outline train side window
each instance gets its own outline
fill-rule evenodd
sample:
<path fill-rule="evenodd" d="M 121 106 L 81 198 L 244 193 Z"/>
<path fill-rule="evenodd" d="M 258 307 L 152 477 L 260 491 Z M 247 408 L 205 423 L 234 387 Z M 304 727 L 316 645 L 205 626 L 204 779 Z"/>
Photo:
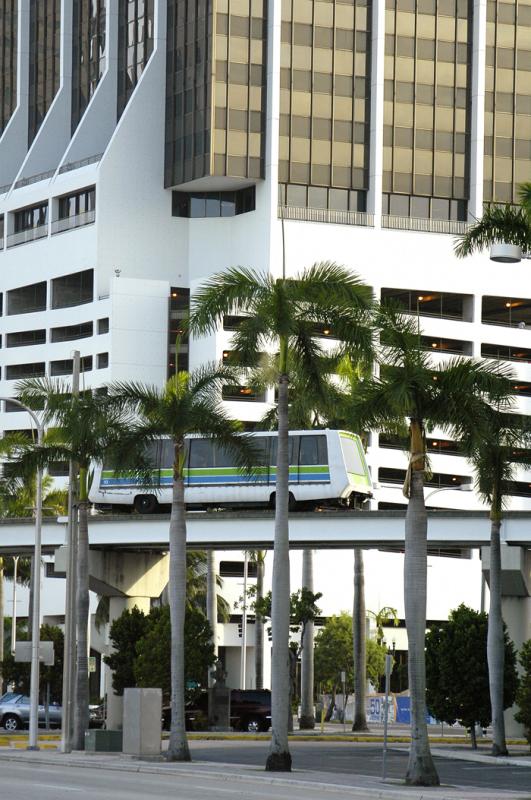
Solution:
<path fill-rule="evenodd" d="M 212 442 L 208 439 L 192 439 L 190 442 L 190 457 L 189 464 L 190 468 L 200 468 L 213 466 L 212 449 Z"/>
<path fill-rule="evenodd" d="M 212 451 L 212 466 L 217 467 L 234 467 L 236 462 L 235 455 L 228 450 L 217 444 L 213 444 Z"/>
<path fill-rule="evenodd" d="M 299 446 L 300 436 L 290 435 L 288 447 L 289 463 L 291 465 L 297 465 L 298 463 Z M 269 457 L 269 463 L 272 467 L 277 465 L 277 450 L 278 438 L 275 436 L 270 439 L 271 443 Z"/>
<path fill-rule="evenodd" d="M 168 469 L 173 467 L 174 459 L 174 445 L 172 440 L 168 439 L 162 439 L 161 442 L 161 452 L 160 463 L 161 469 Z"/>
<path fill-rule="evenodd" d="M 326 435 L 312 435 L 300 437 L 300 445 L 299 464 L 304 465 L 321 465 L 327 463 Z"/>

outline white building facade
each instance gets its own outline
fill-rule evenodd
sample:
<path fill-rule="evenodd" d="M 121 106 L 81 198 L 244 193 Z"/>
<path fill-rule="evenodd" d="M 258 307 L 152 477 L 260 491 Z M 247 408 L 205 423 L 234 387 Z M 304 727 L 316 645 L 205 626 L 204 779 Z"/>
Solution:
<path fill-rule="evenodd" d="M 209 276 L 232 265 L 281 274 L 283 227 L 288 275 L 322 259 L 345 264 L 371 285 L 377 298 L 394 297 L 419 318 L 424 345 L 438 360 L 457 354 L 497 358 L 511 363 L 516 373 L 515 390 L 522 410 L 531 414 L 531 262 L 503 265 L 490 262 L 487 253 L 458 262 L 453 253 L 455 238 L 482 210 L 484 201 L 514 202 L 519 182 L 531 180 L 531 1 L 463 0 L 201 0 L 194 6 L 179 0 L 6 0 L 0 4 L 4 34 L 0 44 L 0 287 L 2 296 L 0 396 L 12 396 L 17 380 L 32 376 L 70 376 L 73 349 L 81 350 L 83 388 L 96 387 L 116 379 L 161 384 L 178 365 L 194 367 L 230 352 L 233 320 L 211 336 L 175 349 L 175 338 L 190 295 Z M 428 506 L 465 509 L 479 507 L 473 494 L 453 491 L 473 478 L 455 443 L 434 431 L 429 445 L 433 476 L 427 489 Z M 406 460 L 397 442 L 372 433 L 367 454 L 377 488 L 374 507 L 399 508 Z M 229 412 L 249 424 L 259 421 L 274 395 L 252 397 L 243 389 L 224 396 Z M 531 509 L 531 475 L 522 471 L 509 501 L 512 510 Z M 8 404 L 0 412 L 0 432 L 30 429 L 26 415 Z"/>

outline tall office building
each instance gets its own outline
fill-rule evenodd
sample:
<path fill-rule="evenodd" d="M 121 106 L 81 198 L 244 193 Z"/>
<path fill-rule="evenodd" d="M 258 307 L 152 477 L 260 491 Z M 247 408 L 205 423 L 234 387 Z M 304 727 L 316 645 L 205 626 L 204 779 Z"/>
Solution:
<path fill-rule="evenodd" d="M 523 411 L 531 412 L 531 261 L 504 267 L 489 261 L 487 253 L 459 262 L 453 255 L 454 237 L 482 212 L 484 201 L 514 202 L 519 182 L 531 179 L 531 1 L 435 0 L 105 0 L 0 0 L 0 290 L 2 294 L 0 396 L 11 396 L 17 380 L 33 375 L 70 376 L 73 348 L 81 351 L 84 386 L 91 387 L 116 378 L 161 383 L 177 366 L 196 365 L 230 352 L 234 318 L 208 338 L 175 347 L 176 334 L 194 288 L 211 274 L 237 263 L 279 274 L 282 258 L 282 223 L 288 274 L 324 258 L 345 264 L 369 282 L 378 298 L 393 297 L 420 320 L 423 344 L 437 362 L 456 354 L 494 358 L 511 363 L 518 377 L 514 387 Z M 472 496 L 450 491 L 472 480 L 457 443 L 435 430 L 428 441 L 433 472 L 427 493 L 444 488 L 428 505 L 470 508 Z M 397 439 L 375 434 L 370 438 L 369 457 L 381 509 L 400 505 L 405 459 Z M 224 399 L 230 412 L 250 424 L 259 421 L 273 395 L 255 395 L 245 386 L 225 388 Z M 522 473 L 512 488 L 511 509 L 531 508 L 530 474 Z M 25 414 L 9 403 L 0 415 L 0 431 L 29 428 Z"/>

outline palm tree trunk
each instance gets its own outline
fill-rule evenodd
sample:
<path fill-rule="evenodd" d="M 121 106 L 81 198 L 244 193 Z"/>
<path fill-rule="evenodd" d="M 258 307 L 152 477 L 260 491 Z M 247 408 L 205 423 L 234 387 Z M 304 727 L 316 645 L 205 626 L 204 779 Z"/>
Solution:
<path fill-rule="evenodd" d="M 490 563 L 490 603 L 488 620 L 487 653 L 493 731 L 492 752 L 493 756 L 507 755 L 503 706 L 504 662 L 504 636 L 501 603 L 501 561 L 500 538 L 501 521 L 498 515 L 492 513 L 491 522 Z"/>
<path fill-rule="evenodd" d="M 281 341 L 281 372 L 279 380 L 278 405 L 278 439 L 275 508 L 275 527 L 272 593 L 272 730 L 270 750 L 266 764 L 266 770 L 275 771 L 291 771 L 291 757 L 288 744 L 288 716 L 291 712 L 289 705 L 290 666 L 289 649 L 290 599 L 289 538 L 288 504 L 289 500 L 289 462 L 288 447 L 289 439 L 288 416 L 288 378 L 286 372 L 287 343 Z"/>
<path fill-rule="evenodd" d="M 171 628 L 171 726 L 167 758 L 171 761 L 191 761 L 185 727 L 185 705 L 184 700 L 185 682 L 184 659 L 184 633 L 186 602 L 186 526 L 184 492 L 184 481 L 181 465 L 184 442 L 176 442 L 175 447 L 175 458 L 169 540 L 170 539 L 169 597 Z"/>
<path fill-rule="evenodd" d="M 404 578 L 405 609 L 408 640 L 408 664 L 411 710 L 411 744 L 406 779 L 406 784 L 428 786 L 439 784 L 439 779 L 431 755 L 428 738 L 426 716 L 426 700 L 425 649 L 427 587 L 427 516 L 425 507 L 423 490 L 424 484 L 423 470 L 413 468 L 411 475 L 410 494 L 405 523 L 405 545 Z M 413 453 L 418 452 L 417 448 L 412 448 Z"/>
<path fill-rule="evenodd" d="M 207 596 L 206 600 L 207 610 L 207 618 L 212 630 L 212 640 L 214 647 L 214 654 L 217 659 L 218 654 L 217 635 L 217 601 L 216 582 L 215 555 L 213 550 L 208 550 L 206 554 L 207 564 Z M 212 687 L 214 683 L 214 679 L 210 669 L 208 670 L 208 686 Z"/>
<path fill-rule="evenodd" d="M 263 667 L 264 645 L 264 622 L 262 616 L 256 612 L 255 617 L 255 683 L 256 689 L 263 689 Z M 264 552 L 259 550 L 256 554 L 257 580 L 256 585 L 256 599 L 258 604 L 263 598 L 264 568 Z"/>
<path fill-rule="evenodd" d="M 315 729 L 314 698 L 314 622 L 309 620 L 304 627 L 304 632 L 301 641 L 301 716 L 299 722 L 299 729 Z M 313 550 L 306 547 L 303 551 L 302 586 L 313 592 L 314 587 L 313 574 Z"/>
<path fill-rule="evenodd" d="M 76 607 L 76 654 L 75 697 L 72 746 L 74 750 L 84 750 L 85 733 L 89 725 L 89 686 L 88 663 L 88 633 L 89 611 L 89 568 L 88 505 L 85 486 L 86 478 L 82 478 L 80 469 L 80 487 L 77 566 Z"/>
<path fill-rule="evenodd" d="M 366 622 L 363 551 L 361 548 L 354 548 L 354 586 L 353 619 L 354 679 L 354 717 L 352 731 L 369 731 L 366 716 Z"/>

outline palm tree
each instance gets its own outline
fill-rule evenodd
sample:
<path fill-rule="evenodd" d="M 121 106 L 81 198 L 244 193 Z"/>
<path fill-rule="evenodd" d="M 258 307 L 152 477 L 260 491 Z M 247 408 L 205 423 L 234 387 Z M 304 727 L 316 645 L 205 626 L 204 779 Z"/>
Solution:
<path fill-rule="evenodd" d="M 531 442 L 531 432 L 528 418 L 511 412 L 512 400 L 507 398 L 494 405 L 481 403 L 475 416 L 473 426 L 462 425 L 457 431 L 469 459 L 475 470 L 477 492 L 490 508 L 491 533 L 490 540 L 490 603 L 488 621 L 487 654 L 493 731 L 492 756 L 507 755 L 504 718 L 504 659 L 505 647 L 501 600 L 501 559 L 500 536 L 503 512 L 511 482 L 515 479 L 518 466 L 531 466 L 531 453 L 528 448 Z"/>
<path fill-rule="evenodd" d="M 425 473 L 427 469 L 425 430 L 437 427 L 448 428 L 461 422 L 465 416 L 473 416 L 474 397 L 497 395 L 508 387 L 502 368 L 470 359 L 457 358 L 434 368 L 427 353 L 420 349 L 418 328 L 415 320 L 403 316 L 390 309 L 382 308 L 378 323 L 381 331 L 380 376 L 361 382 L 352 402 L 353 419 L 364 427 L 395 433 L 407 430 L 409 463 L 403 492 L 409 500 L 406 514 L 404 574 L 406 620 L 409 656 L 409 684 L 411 696 L 411 744 L 406 783 L 414 785 L 437 785 L 439 780 L 430 752 L 426 721 L 425 680 L 425 644 L 427 581 L 427 517 L 424 500 Z"/>
<path fill-rule="evenodd" d="M 468 256 L 475 252 L 480 251 L 494 244 L 501 243 L 513 244 L 519 246 L 524 253 L 531 251 L 531 182 L 520 184 L 518 191 L 520 206 L 490 204 L 486 206 L 482 217 L 456 240 L 455 253 L 460 258 Z"/>
<path fill-rule="evenodd" d="M 17 385 L 17 398 L 31 408 L 42 409 L 42 422 L 48 429 L 41 447 L 30 441 L 20 441 L 12 451 L 11 460 L 28 474 L 34 474 L 38 466 L 45 468 L 59 461 L 72 461 L 77 467 L 79 531 L 78 537 L 77 586 L 75 606 L 76 610 L 76 665 L 73 748 L 83 750 L 89 710 L 88 662 L 87 657 L 88 645 L 89 588 L 88 545 L 89 476 L 91 464 L 106 457 L 112 460 L 114 453 L 119 463 L 132 465 L 136 458 L 142 463 L 142 443 L 131 434 L 130 419 L 119 406 L 111 402 L 105 391 L 85 392 L 73 397 L 70 386 L 64 382 L 43 378 L 24 381 Z"/>
<path fill-rule="evenodd" d="M 318 362 L 326 353 L 322 339 L 323 326 L 359 357 L 366 357 L 373 347 L 368 315 L 373 303 L 371 290 L 353 273 L 333 263 L 321 263 L 304 270 L 301 274 L 287 278 L 284 265 L 282 278 L 242 268 L 233 268 L 215 275 L 200 288 L 193 299 L 189 323 L 192 334 L 201 335 L 217 330 L 225 315 L 245 315 L 233 337 L 233 347 L 240 355 L 244 364 L 256 364 L 260 352 L 272 349 L 279 352 L 278 377 L 278 439 L 275 502 L 275 519 L 272 626 L 273 642 L 272 667 L 272 733 L 270 750 L 266 764 L 266 770 L 291 771 L 291 757 L 288 744 L 289 692 L 289 613 L 290 605 L 288 505 L 290 500 L 288 450 L 288 394 L 290 363 L 289 352 L 297 354 L 307 376 L 313 376 L 317 386 L 319 377 Z"/>
<path fill-rule="evenodd" d="M 242 465 L 248 468 L 252 462 L 252 450 L 246 438 L 238 435 L 241 425 L 228 417 L 219 403 L 222 386 L 235 382 L 234 371 L 222 366 L 208 365 L 191 373 L 179 370 L 161 389 L 139 383 L 116 382 L 109 387 L 110 395 L 126 405 L 139 419 L 132 429 L 142 440 L 169 436 L 173 447 L 173 489 L 169 533 L 170 551 L 169 583 L 168 588 L 171 625 L 171 727 L 167 758 L 174 761 L 190 761 L 190 754 L 185 728 L 184 693 L 184 624 L 186 605 L 186 565 L 185 468 L 185 436 L 197 433 L 215 439 L 219 446 L 232 453 Z"/>
<path fill-rule="evenodd" d="M 367 681 L 366 670 L 366 620 L 364 578 L 364 570 L 363 549 L 354 547 L 354 588 L 353 611 L 353 645 L 354 667 L 354 715 L 352 731 L 368 731 L 366 712 L 366 685 Z"/>

